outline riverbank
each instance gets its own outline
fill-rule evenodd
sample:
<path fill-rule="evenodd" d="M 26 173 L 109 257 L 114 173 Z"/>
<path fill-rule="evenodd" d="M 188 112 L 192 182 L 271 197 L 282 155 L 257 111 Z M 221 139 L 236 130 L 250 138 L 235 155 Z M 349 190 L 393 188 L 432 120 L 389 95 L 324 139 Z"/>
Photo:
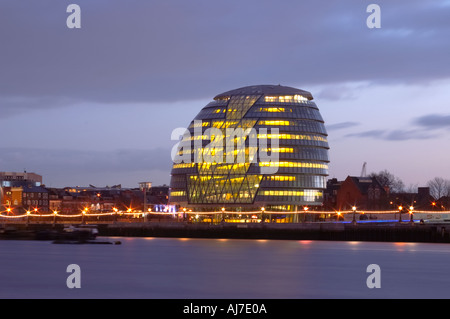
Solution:
<path fill-rule="evenodd" d="M 359 223 L 355 225 L 348 223 L 308 223 L 286 224 L 262 224 L 258 223 L 240 224 L 220 224 L 216 225 L 200 224 L 168 223 L 144 223 L 140 224 L 112 224 L 99 228 L 99 236 L 141 237 L 165 237 L 188 238 L 217 238 L 240 239 L 266 239 L 289 240 L 371 241 L 390 242 L 415 242 L 450 243 L 450 225 L 440 224 L 396 223 L 381 223 L 371 224 Z"/>
<path fill-rule="evenodd" d="M 98 236 L 111 237 L 161 237 L 184 238 L 214 238 L 237 239 L 263 239 L 286 240 L 316 240 L 339 241 L 367 241 L 390 242 L 417 242 L 440 243 L 450 243 L 450 224 L 424 224 L 404 222 L 403 223 L 393 222 L 361 223 L 354 224 L 350 223 L 296 223 L 286 224 L 246 223 L 198 224 L 162 222 L 148 222 L 146 223 L 121 223 L 101 224 L 97 225 L 98 231 Z M 55 238 L 55 234 L 60 233 L 64 225 L 60 224 L 31 224 L 27 225 L 21 224 L 10 224 L 2 230 L 0 238 L 7 239 L 50 240 Z"/>

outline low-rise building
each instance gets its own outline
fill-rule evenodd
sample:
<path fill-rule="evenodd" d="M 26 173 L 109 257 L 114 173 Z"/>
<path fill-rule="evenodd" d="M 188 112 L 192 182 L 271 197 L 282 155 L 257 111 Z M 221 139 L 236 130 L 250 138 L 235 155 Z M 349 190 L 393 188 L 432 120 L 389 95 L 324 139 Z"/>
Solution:
<path fill-rule="evenodd" d="M 34 173 L 30 173 L 26 172 L 0 172 L 0 187 L 7 187 L 22 186 L 25 184 L 31 184 L 35 186 L 41 186 L 43 179 L 41 175 Z"/>
<path fill-rule="evenodd" d="M 348 176 L 340 185 L 339 189 L 337 190 L 336 205 L 336 210 L 351 210 L 354 205 L 360 210 L 378 210 L 385 209 L 386 207 L 388 192 L 374 177 L 364 177 Z"/>
<path fill-rule="evenodd" d="M 42 185 L 43 179 L 41 175 L 34 173 L 30 173 L 26 172 L 0 172 L 0 211 L 6 211 L 13 214 L 25 212 L 32 207 L 40 209 L 44 212 L 47 212 L 49 208 L 48 201 L 48 192 Z"/>
<path fill-rule="evenodd" d="M 48 213 L 50 205 L 49 204 L 49 191 L 45 187 L 41 186 L 22 186 L 22 208 L 26 211 L 31 211 L 37 208 L 38 212 Z"/>

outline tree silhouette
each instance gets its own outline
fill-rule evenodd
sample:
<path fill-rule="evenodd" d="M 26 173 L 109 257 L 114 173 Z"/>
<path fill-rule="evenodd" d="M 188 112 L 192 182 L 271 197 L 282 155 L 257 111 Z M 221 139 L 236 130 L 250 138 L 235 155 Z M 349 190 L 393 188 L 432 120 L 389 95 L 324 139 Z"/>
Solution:
<path fill-rule="evenodd" d="M 427 185 L 430 189 L 430 194 L 437 200 L 444 196 L 449 196 L 450 194 L 450 181 L 440 177 L 435 177 L 435 178 L 429 181 L 428 181 Z"/>
<path fill-rule="evenodd" d="M 393 193 L 398 193 L 403 192 L 405 187 L 403 181 L 399 178 L 395 176 L 391 173 L 385 169 L 385 170 L 381 171 L 378 173 L 371 173 L 368 177 L 375 178 L 376 178 L 380 184 L 384 187 L 388 187 L 390 192 Z"/>

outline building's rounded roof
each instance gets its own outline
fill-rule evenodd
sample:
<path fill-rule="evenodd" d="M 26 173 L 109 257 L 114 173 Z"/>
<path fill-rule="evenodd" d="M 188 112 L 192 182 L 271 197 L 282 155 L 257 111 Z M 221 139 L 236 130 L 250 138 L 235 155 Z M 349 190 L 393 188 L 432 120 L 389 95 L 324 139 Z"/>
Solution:
<path fill-rule="evenodd" d="M 290 87 L 278 85 L 257 85 L 255 86 L 248 86 L 228 91 L 218 95 L 214 97 L 215 100 L 218 99 L 229 97 L 237 95 L 281 95 L 301 95 L 310 100 L 314 99 L 310 92 Z"/>

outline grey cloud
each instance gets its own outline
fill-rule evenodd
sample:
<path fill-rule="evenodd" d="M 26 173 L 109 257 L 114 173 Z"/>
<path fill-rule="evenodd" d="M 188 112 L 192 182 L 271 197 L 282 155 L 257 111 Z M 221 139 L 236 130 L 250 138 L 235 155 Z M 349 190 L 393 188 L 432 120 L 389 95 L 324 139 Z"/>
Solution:
<path fill-rule="evenodd" d="M 413 123 L 424 128 L 432 130 L 444 128 L 450 129 L 450 115 L 434 114 L 428 114 L 430 115 L 425 115 L 414 119 Z"/>
<path fill-rule="evenodd" d="M 415 140 L 430 139 L 436 136 L 427 133 L 421 130 L 394 130 L 386 133 L 383 137 L 384 140 L 394 141 Z"/>
<path fill-rule="evenodd" d="M 366 138 L 366 137 L 390 141 L 419 140 L 430 139 L 438 137 L 438 133 L 436 131 L 440 129 L 450 129 L 450 115 L 438 114 L 429 114 L 414 118 L 411 122 L 411 127 L 407 129 L 401 129 L 382 131 L 384 130 L 372 130 L 356 133 L 352 133 L 345 135 L 348 137 L 357 137 Z"/>
<path fill-rule="evenodd" d="M 307 90 L 312 85 L 358 81 L 387 82 L 419 82 L 448 77 L 450 73 L 450 64 L 441 62 L 448 60 L 449 42 L 441 40 L 450 38 L 450 7 L 442 7 L 422 1 L 377 1 L 382 9 L 382 29 L 370 30 L 365 25 L 367 4 L 357 0 L 321 3 L 312 1 L 226 0 L 212 1 L 202 0 L 136 1 L 77 1 L 82 10 L 82 29 L 70 31 L 65 25 L 67 2 L 43 1 L 26 1 L 27 10 L 23 10 L 24 2 L 2 1 L 0 5 L 0 37 L 2 44 L 0 64 L 0 96 L 6 99 L 26 97 L 22 102 L 44 96 L 53 98 L 61 105 L 77 100 L 110 103 L 171 101 L 208 98 L 228 89 L 251 84 L 279 84 L 299 87 Z M 16 100 L 15 107 L 0 104 L 0 112 L 20 111 L 20 100 Z M 322 92 L 323 96 L 352 97 L 349 92 Z M 394 30 L 409 30 L 401 34 L 401 41 Z M 45 107 L 45 101 L 36 103 L 35 108 Z"/>
<path fill-rule="evenodd" d="M 331 100 L 335 101 L 338 100 L 352 100 L 357 98 L 357 94 L 360 89 L 370 86 L 370 83 L 351 83 L 339 84 L 334 83 L 325 85 L 325 87 L 318 92 L 314 94 L 316 99 L 320 99 Z"/>
<path fill-rule="evenodd" d="M 361 123 L 353 122 L 342 122 L 340 123 L 330 124 L 326 124 L 326 129 L 329 131 L 333 131 L 338 130 L 345 129 L 357 126 Z"/>
<path fill-rule="evenodd" d="M 346 135 L 346 137 L 360 137 L 364 138 L 368 137 L 375 138 L 381 138 L 384 136 L 385 132 L 386 131 L 380 130 L 368 130 L 370 131 L 365 131 L 357 133 L 351 133 Z"/>
<path fill-rule="evenodd" d="M 394 130 L 390 131 L 378 130 L 373 130 L 365 131 L 357 133 L 351 133 L 346 135 L 346 137 L 371 138 L 388 141 L 398 141 L 413 140 L 417 140 L 430 139 L 435 137 L 435 135 L 426 132 L 422 130 L 417 130 L 409 129 L 407 130 Z"/>

